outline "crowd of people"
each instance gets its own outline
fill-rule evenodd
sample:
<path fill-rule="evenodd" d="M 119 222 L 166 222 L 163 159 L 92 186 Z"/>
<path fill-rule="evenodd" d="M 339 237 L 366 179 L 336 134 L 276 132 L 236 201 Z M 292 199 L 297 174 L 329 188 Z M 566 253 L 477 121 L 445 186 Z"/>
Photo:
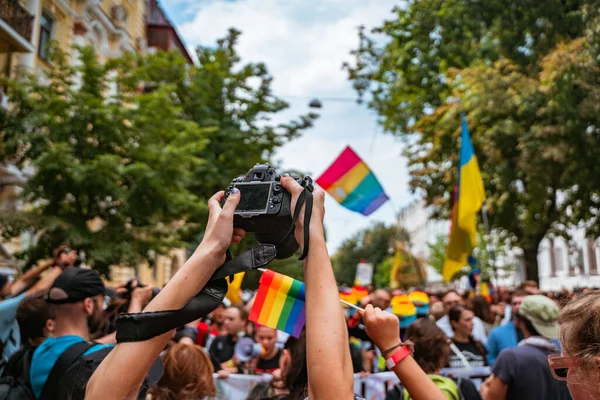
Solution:
<path fill-rule="evenodd" d="M 253 298 L 245 304 L 232 304 L 226 299 L 207 316 L 146 340 L 117 342 L 116 317 L 121 314 L 154 313 L 181 309 L 200 291 L 223 262 L 229 244 L 241 241 L 244 232 L 233 228 L 233 213 L 241 195 L 235 189 L 225 202 L 222 191 L 209 200 L 210 213 L 204 238 L 196 251 L 160 292 L 133 280 L 109 289 L 95 270 L 77 266 L 77 252 L 65 245 L 55 251 L 53 259 L 28 271 L 15 281 L 0 275 L 1 300 L 0 305 L 0 399 L 218 399 L 215 379 L 230 379 L 232 374 L 270 374 L 271 380 L 254 386 L 247 399 L 345 399 L 360 398 L 354 391 L 354 375 L 392 371 L 401 382 L 388 390 L 387 399 L 487 399 L 568 399 L 583 400 L 600 398 L 600 306 L 600 292 L 585 289 L 574 293 L 541 293 L 534 281 L 511 290 L 501 287 L 482 297 L 479 281 L 471 291 L 461 293 L 451 290 L 443 293 L 378 289 L 371 288 L 355 301 L 360 309 L 342 308 L 323 233 L 324 193 L 316 189 L 309 229 L 310 250 L 303 266 L 306 295 L 306 326 L 298 338 L 248 320 Z M 489 370 L 480 385 L 447 372 L 462 369 Z M 259 351 L 246 358 L 240 357 L 235 348 L 242 338 L 252 339 Z M 281 184 L 292 194 L 294 205 L 303 189 L 291 178 L 282 177 Z M 296 218 L 296 240 L 303 247 L 305 217 Z"/>

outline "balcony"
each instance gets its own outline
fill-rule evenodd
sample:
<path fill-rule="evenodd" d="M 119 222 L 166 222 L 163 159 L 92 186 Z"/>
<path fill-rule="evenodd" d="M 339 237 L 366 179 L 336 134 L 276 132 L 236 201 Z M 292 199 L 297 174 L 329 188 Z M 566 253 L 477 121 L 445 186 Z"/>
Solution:
<path fill-rule="evenodd" d="M 27 10 L 21 6 L 17 0 L 0 0 L 0 52 L 32 52 L 36 50 L 31 41 L 34 21 L 35 17 L 27 12 Z"/>

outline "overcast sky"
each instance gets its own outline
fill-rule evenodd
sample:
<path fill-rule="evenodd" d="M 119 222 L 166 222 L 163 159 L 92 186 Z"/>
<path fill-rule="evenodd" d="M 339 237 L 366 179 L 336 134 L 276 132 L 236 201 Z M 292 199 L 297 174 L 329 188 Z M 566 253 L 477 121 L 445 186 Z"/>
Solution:
<path fill-rule="evenodd" d="M 232 27 L 242 31 L 238 49 L 244 61 L 264 61 L 274 77 L 274 93 L 292 104 L 290 109 L 278 117 L 284 120 L 309 111 L 306 98 L 318 97 L 357 98 L 341 66 L 344 61 L 353 61 L 349 51 L 358 45 L 357 28 L 361 24 L 371 28 L 392 17 L 391 10 L 399 1 L 382 0 L 183 0 L 162 0 L 161 4 L 178 29 L 187 45 L 194 48 L 197 44 L 212 45 Z M 391 200 L 368 218 L 345 209 L 327 196 L 325 222 L 328 235 L 328 246 L 332 254 L 345 238 L 376 221 L 395 223 L 395 215 L 400 208 L 407 205 L 413 198 L 408 188 L 408 177 L 405 159 L 401 156 L 402 146 L 399 141 L 383 133 L 373 112 L 353 101 L 323 101 L 323 107 L 314 127 L 305 133 L 303 137 L 288 144 L 277 153 L 284 168 L 308 171 L 316 179 L 348 144 L 352 146 L 377 176 Z"/>

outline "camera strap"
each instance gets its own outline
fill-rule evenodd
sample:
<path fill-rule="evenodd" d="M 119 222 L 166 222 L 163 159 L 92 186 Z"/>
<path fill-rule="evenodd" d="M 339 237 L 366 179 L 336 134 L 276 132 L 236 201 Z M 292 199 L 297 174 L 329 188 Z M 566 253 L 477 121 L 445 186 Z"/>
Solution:
<path fill-rule="evenodd" d="M 168 332 L 195 320 L 206 316 L 220 305 L 226 295 L 228 288 L 226 277 L 265 266 L 276 258 L 276 246 L 272 244 L 262 244 L 247 251 L 232 260 L 228 251 L 226 262 L 216 270 L 205 287 L 182 308 L 178 310 L 125 314 L 118 316 L 116 320 L 116 339 L 118 343 L 144 341 Z M 308 180 L 296 203 L 292 225 L 288 234 L 294 231 L 296 222 L 299 217 L 302 206 L 306 205 L 304 215 L 304 240 L 303 251 L 299 260 L 304 260 L 308 255 L 310 235 L 309 228 L 313 205 L 312 180 Z"/>

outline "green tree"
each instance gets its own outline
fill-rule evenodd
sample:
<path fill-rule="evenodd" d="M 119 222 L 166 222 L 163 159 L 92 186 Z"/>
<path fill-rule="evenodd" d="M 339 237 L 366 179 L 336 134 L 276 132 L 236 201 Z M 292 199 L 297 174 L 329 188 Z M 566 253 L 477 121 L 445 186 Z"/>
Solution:
<path fill-rule="evenodd" d="M 389 258 L 396 242 L 409 242 L 408 234 L 403 229 L 396 226 L 387 226 L 383 223 L 376 223 L 370 227 L 359 232 L 343 242 L 332 259 L 333 266 L 338 283 L 344 283 L 352 285 L 355 278 L 357 264 L 364 258 L 367 262 L 372 264 L 376 267 L 374 273 L 378 276 L 380 276 L 376 268 Z M 389 280 L 389 270 L 388 272 L 388 282 Z"/>
<path fill-rule="evenodd" d="M 596 0 L 582 1 L 510 2 L 492 1 L 477 3 L 467 0 L 444 1 L 413 0 L 404 8 L 395 10 L 397 17 L 374 31 L 388 39 L 382 49 L 361 30 L 361 45 L 354 53 L 357 57 L 357 65 L 348 71 L 359 93 L 372 95 L 369 105 L 379 113 L 385 129 L 406 139 L 412 187 L 425 190 L 426 203 L 436 205 L 438 216 L 449 217 L 452 188 L 456 185 L 461 113 L 465 113 L 486 188 L 488 210 L 492 227 L 523 249 L 528 279 L 538 280 L 537 254 L 539 243 L 550 232 L 565 233 L 563 228 L 570 222 L 592 217 L 600 189 L 594 178 L 581 182 L 596 170 L 597 126 L 597 88 L 593 83 L 598 76 Z"/>
<path fill-rule="evenodd" d="M 477 237 L 477 245 L 473 252 L 473 256 L 477 262 L 476 267 L 480 270 L 481 276 L 484 281 L 494 280 L 500 277 L 504 277 L 515 270 L 515 265 L 507 261 L 508 259 L 506 249 L 508 246 L 501 236 L 492 235 L 492 236 L 485 234 L 481 225 Z M 428 264 L 434 268 L 440 275 L 443 275 L 443 267 L 446 257 L 446 249 L 448 242 L 448 235 L 439 235 L 433 244 L 429 244 L 430 255 L 429 253 Z M 468 274 L 473 268 L 467 267 L 456 273 L 453 279 L 458 279 L 463 276 Z"/>
<path fill-rule="evenodd" d="M 190 68 L 177 53 L 159 53 L 153 56 L 139 59 L 139 66 L 146 75 L 146 85 L 151 87 L 167 83 L 176 85 L 175 93 L 186 116 L 202 127 L 208 128 L 206 146 L 198 150 L 197 156 L 204 161 L 194 170 L 194 179 L 190 189 L 201 198 L 210 198 L 216 191 L 223 190 L 232 179 L 245 173 L 257 163 L 271 162 L 275 166 L 273 156 L 280 147 L 297 137 L 306 129 L 310 128 L 317 114 L 309 113 L 287 123 L 272 123 L 274 116 L 289 107 L 288 103 L 274 95 L 272 87 L 273 78 L 264 63 L 250 63 L 242 64 L 236 48 L 240 32 L 232 28 L 226 37 L 217 41 L 217 46 L 199 46 L 196 51 L 198 62 L 196 66 Z"/>
<path fill-rule="evenodd" d="M 15 237 L 26 228 L 32 230 L 37 239 L 36 244 L 21 255 L 30 264 L 51 254 L 52 249 L 64 241 L 85 250 L 88 262 L 104 274 L 111 264 L 136 264 L 153 252 L 160 254 L 171 248 L 181 245 L 179 231 L 189 216 L 197 213 L 201 203 L 186 189 L 192 178 L 191 173 L 202 161 L 195 155 L 204 144 L 207 130 L 182 116 L 182 107 L 170 96 L 174 88 L 166 84 L 149 93 L 140 92 L 138 87 L 122 79 L 125 75 L 119 63 L 100 65 L 92 48 L 80 48 L 80 66 L 72 68 L 65 53 L 53 45 L 49 60 L 53 66 L 41 80 L 33 76 L 6 82 L 12 106 L 7 109 L 0 109 L 1 162 L 10 162 L 31 172 L 22 194 L 27 206 L 23 211 L 2 212 L 2 233 L 5 238 Z M 111 85 L 118 87 L 116 92 L 110 90 Z"/>

